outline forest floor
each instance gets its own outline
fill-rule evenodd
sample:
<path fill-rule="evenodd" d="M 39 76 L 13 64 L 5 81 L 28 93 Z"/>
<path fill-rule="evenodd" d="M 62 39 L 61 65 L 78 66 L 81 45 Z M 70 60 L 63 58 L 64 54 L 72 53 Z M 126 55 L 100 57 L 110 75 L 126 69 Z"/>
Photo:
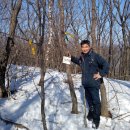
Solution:
<path fill-rule="evenodd" d="M 40 87 L 38 84 L 40 77 L 40 69 L 31 67 L 21 66 L 13 66 L 10 70 L 10 78 L 12 78 L 11 83 L 11 90 L 16 90 L 16 93 L 12 94 L 9 98 L 0 99 L 0 116 L 2 119 L 0 119 L 0 130 L 23 130 L 28 128 L 30 130 L 43 130 L 42 122 L 41 117 L 41 104 Z M 65 82 L 66 78 L 66 74 L 59 72 L 55 70 L 47 70 L 45 77 L 45 98 L 46 96 L 45 104 L 45 108 L 46 118 L 48 130 L 94 130 L 91 128 L 85 128 L 84 123 L 84 115 L 85 111 L 84 106 L 84 90 L 81 84 L 81 74 L 72 74 L 73 78 L 75 90 L 77 96 L 78 102 L 78 106 L 79 114 L 71 114 L 71 99 L 68 84 Z M 101 121 L 100 125 L 98 129 L 101 130 L 130 130 L 130 81 L 125 81 L 107 78 L 104 78 L 105 86 L 107 90 L 107 96 L 108 100 L 109 108 L 112 114 L 112 119 L 108 118 L 101 117 Z M 8 122 L 8 123 L 2 120 L 3 119 L 11 121 L 20 124 L 27 127 L 27 128 L 20 127 L 20 125 L 14 125 Z M 88 113 L 88 106 L 86 110 Z"/>

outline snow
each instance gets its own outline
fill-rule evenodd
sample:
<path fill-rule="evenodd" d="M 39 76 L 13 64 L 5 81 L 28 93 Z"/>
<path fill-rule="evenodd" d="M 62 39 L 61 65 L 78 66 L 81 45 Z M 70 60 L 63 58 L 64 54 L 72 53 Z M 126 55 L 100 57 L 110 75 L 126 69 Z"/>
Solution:
<path fill-rule="evenodd" d="M 15 89 L 18 91 L 9 98 L 0 99 L 0 115 L 5 119 L 9 119 L 15 122 L 22 124 L 27 127 L 31 130 L 43 130 L 41 118 L 41 102 L 40 87 L 38 85 L 40 78 L 40 69 L 38 68 L 22 66 L 12 66 L 9 73 L 12 80 L 11 85 L 11 89 Z M 45 95 L 46 99 L 45 104 L 45 108 L 46 118 L 48 130 L 92 130 L 92 128 L 85 128 L 84 123 L 84 115 L 85 111 L 84 106 L 84 90 L 81 84 L 81 74 L 72 74 L 74 82 L 75 90 L 78 100 L 78 106 L 79 114 L 71 114 L 71 99 L 68 85 L 65 82 L 66 78 L 66 74 L 59 72 L 55 70 L 51 70 L 49 69 L 45 76 Z M 113 115 L 113 119 L 101 117 L 101 121 L 100 125 L 99 130 L 130 130 L 130 106 L 129 108 L 130 102 L 130 81 L 123 81 L 114 79 L 104 78 L 104 82 L 107 90 L 107 96 L 109 105 L 109 109 Z M 6 124 L 0 120 L 0 130 L 17 130 L 17 128 L 10 124 Z M 88 106 L 86 110 L 88 113 Z M 19 128 L 18 128 L 18 130 L 23 130 Z"/>

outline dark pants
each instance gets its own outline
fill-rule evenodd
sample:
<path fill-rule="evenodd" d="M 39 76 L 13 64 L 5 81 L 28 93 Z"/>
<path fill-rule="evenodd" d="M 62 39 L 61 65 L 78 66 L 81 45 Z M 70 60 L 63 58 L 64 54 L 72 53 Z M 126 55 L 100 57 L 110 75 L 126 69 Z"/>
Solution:
<path fill-rule="evenodd" d="M 85 87 L 84 90 L 85 88 L 85 93 L 86 99 L 88 103 L 89 107 L 89 115 L 88 113 L 89 118 L 93 119 L 93 122 L 97 123 L 100 122 L 101 108 L 101 104 L 99 94 L 99 87 Z"/>

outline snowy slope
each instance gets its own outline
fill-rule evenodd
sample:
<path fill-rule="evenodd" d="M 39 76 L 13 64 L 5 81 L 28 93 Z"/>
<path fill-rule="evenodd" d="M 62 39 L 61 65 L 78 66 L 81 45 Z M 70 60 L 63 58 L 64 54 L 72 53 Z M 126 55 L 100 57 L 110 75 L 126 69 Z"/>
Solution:
<path fill-rule="evenodd" d="M 40 94 L 40 87 L 37 85 L 39 81 L 40 77 L 40 72 L 39 68 L 34 68 L 22 67 L 15 67 L 13 66 L 10 72 L 11 77 L 13 79 L 11 83 L 12 89 L 16 89 L 19 91 L 13 95 L 12 95 L 10 99 L 0 99 L 0 114 L 3 118 L 12 120 L 15 122 L 22 124 L 27 127 L 31 130 L 43 130 L 41 119 L 41 109 L 40 105 L 41 101 Z M 78 108 L 80 113 L 76 115 L 71 113 L 71 99 L 68 85 L 64 82 L 66 78 L 66 74 L 56 71 L 52 70 L 48 70 L 45 77 L 45 86 L 46 104 L 45 102 L 46 110 L 46 117 L 48 130 L 92 130 L 92 128 L 84 128 L 84 102 L 83 104 L 84 97 L 84 92 L 81 86 L 81 75 L 78 74 L 73 76 L 76 94 L 78 99 Z M 113 115 L 113 119 L 108 119 L 101 117 L 101 121 L 100 130 L 130 130 L 130 82 L 112 79 L 104 79 L 105 85 L 107 90 L 107 94 L 109 103 L 109 108 Z M 14 126 L 9 124 L 7 125 L 0 120 L 0 130 L 16 130 L 17 128 Z M 23 74 L 26 75 L 20 79 Z"/>

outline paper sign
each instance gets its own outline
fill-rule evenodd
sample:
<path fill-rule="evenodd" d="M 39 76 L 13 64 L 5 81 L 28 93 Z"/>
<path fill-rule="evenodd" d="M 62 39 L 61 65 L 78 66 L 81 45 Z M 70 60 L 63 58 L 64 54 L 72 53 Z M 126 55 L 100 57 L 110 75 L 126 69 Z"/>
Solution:
<path fill-rule="evenodd" d="M 69 57 L 63 56 L 63 60 L 62 63 L 69 64 L 71 64 L 71 58 Z"/>

